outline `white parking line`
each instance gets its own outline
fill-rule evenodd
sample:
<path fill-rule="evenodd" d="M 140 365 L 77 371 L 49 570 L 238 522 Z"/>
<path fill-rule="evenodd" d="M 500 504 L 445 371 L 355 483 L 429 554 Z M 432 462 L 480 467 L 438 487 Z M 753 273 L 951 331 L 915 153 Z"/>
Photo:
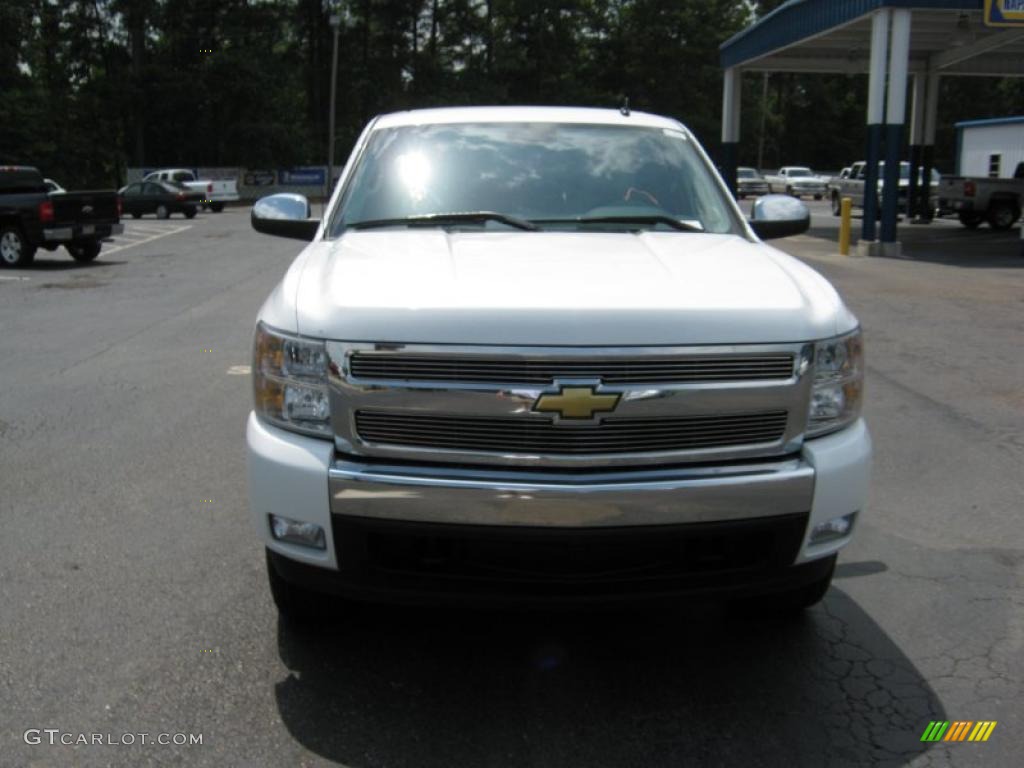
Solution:
<path fill-rule="evenodd" d="M 0 276 L 0 280 L 7 281 L 27 281 L 32 279 L 26 276 Z"/>
<path fill-rule="evenodd" d="M 113 238 L 115 245 L 112 247 L 103 249 L 103 253 L 108 255 L 115 252 L 147 243 L 163 237 L 181 232 L 191 228 L 190 224 L 173 227 L 163 228 L 153 234 L 148 234 L 146 231 L 140 234 L 148 235 L 140 239 L 131 239 L 120 244 L 123 234 Z"/>

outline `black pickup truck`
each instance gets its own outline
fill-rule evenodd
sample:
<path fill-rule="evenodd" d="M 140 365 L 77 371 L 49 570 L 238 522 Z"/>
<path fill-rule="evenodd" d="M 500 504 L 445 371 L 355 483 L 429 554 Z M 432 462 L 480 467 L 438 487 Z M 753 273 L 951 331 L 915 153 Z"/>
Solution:
<path fill-rule="evenodd" d="M 124 231 L 120 221 L 120 202 L 115 190 L 49 193 L 42 174 L 36 168 L 25 166 L 0 166 L 0 266 L 23 267 L 31 263 L 38 247 L 53 251 L 62 244 L 74 259 L 81 262 L 93 261 L 100 252 L 102 239 Z"/>

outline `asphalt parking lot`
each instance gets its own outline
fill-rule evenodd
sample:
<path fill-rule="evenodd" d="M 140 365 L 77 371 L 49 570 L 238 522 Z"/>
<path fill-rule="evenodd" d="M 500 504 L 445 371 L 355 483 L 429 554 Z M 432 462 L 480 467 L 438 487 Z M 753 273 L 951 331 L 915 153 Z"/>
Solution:
<path fill-rule="evenodd" d="M 250 406 L 249 351 L 254 314 L 302 244 L 254 234 L 244 207 L 193 220 L 135 221 L 92 265 L 40 251 L 33 269 L 0 271 L 0 584 L 0 765 L 161 765 L 536 766 L 1005 766 L 1018 764 L 1024 747 L 1024 526 L 1021 522 L 1024 481 L 1024 268 L 1017 233 L 969 232 L 948 221 L 916 228 L 901 259 L 847 259 L 834 254 L 835 221 L 823 203 L 814 203 L 812 231 L 778 243 L 831 278 L 864 324 L 868 361 L 866 414 L 876 448 L 871 507 L 842 557 L 828 598 L 796 623 L 743 619 L 712 605 L 681 606 L 677 612 L 566 614 L 355 609 L 318 634 L 299 634 L 279 623 L 266 586 L 262 550 L 250 530 L 245 496 L 244 425 Z M 33 728 L 73 733 L 202 733 L 202 746 L 54 746 L 25 744 L 22 733 Z M 931 720 L 999 721 L 987 743 L 923 744 L 919 737 Z"/>

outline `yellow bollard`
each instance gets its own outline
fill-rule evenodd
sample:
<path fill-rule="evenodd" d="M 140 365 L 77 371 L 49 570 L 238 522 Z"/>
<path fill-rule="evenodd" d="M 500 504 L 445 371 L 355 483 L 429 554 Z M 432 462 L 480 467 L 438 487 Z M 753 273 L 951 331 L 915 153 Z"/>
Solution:
<path fill-rule="evenodd" d="M 851 197 L 843 197 L 841 200 L 840 225 L 839 232 L 839 253 L 844 256 L 849 255 L 851 234 L 851 223 L 852 201 Z"/>

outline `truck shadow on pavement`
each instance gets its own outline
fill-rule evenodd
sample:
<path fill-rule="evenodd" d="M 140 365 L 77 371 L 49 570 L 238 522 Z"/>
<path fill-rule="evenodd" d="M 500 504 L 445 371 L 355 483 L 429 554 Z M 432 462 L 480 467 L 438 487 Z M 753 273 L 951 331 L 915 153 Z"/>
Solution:
<path fill-rule="evenodd" d="M 685 606 L 673 612 L 557 613 L 476 612 L 355 606 L 334 626 L 299 632 L 279 620 L 277 649 L 290 674 L 274 687 L 280 716 L 295 740 L 318 755 L 353 767 L 517 765 L 560 766 L 690 765 L 811 766 L 866 763 L 907 764 L 927 747 L 918 740 L 929 720 L 946 719 L 940 701 L 914 666 L 876 623 L 842 589 L 833 587 L 825 602 L 794 621 L 740 619 L 715 606 Z"/>
<path fill-rule="evenodd" d="M 79 262 L 69 258 L 63 258 L 57 255 L 51 257 L 37 255 L 30 266 L 18 268 L 18 272 L 23 274 L 30 275 L 34 272 L 65 271 L 72 270 L 86 270 L 119 265 L 127 262 L 105 259 L 101 255 L 97 260 L 90 262 Z"/>
<path fill-rule="evenodd" d="M 1024 269 L 1024 244 L 1016 227 L 1008 231 L 994 231 L 986 227 L 976 230 L 944 226 L 940 228 L 931 228 L 927 225 L 906 225 L 899 228 L 898 236 L 902 247 L 901 260 L 918 261 L 967 268 L 1001 268 Z M 838 254 L 837 229 L 822 225 L 813 225 L 804 235 L 823 241 L 829 254 Z M 859 229 L 855 226 L 853 241 L 854 249 L 859 238 Z"/>

